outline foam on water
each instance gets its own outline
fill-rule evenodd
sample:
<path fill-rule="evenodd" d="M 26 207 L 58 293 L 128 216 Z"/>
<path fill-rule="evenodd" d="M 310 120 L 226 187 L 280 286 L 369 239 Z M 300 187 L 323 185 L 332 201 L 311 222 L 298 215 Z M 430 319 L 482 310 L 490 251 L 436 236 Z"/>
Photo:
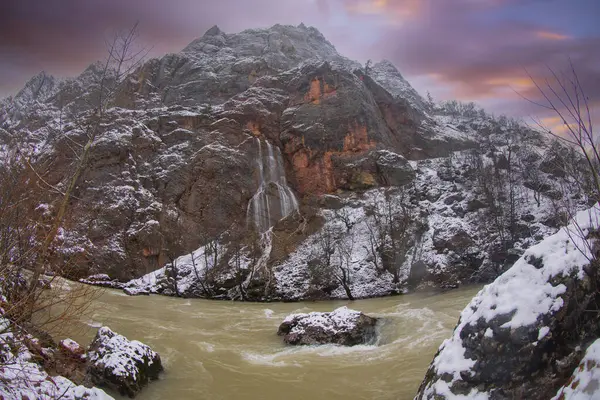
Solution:
<path fill-rule="evenodd" d="M 93 321 L 87 321 L 85 324 L 90 327 L 93 328 L 99 328 L 103 326 L 103 324 L 99 322 Z"/>

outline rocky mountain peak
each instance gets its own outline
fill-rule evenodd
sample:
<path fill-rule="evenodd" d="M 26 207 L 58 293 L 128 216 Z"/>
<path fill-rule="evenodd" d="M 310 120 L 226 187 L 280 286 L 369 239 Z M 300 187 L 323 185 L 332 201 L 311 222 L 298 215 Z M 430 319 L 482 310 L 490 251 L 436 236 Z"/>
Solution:
<path fill-rule="evenodd" d="M 269 28 L 249 29 L 235 34 L 224 34 L 217 26 L 213 26 L 200 38 L 195 40 L 183 49 L 183 54 L 198 59 L 208 55 L 212 58 L 222 59 L 224 62 L 231 61 L 232 57 L 247 57 L 262 58 L 273 62 L 278 69 L 288 69 L 298 64 L 300 60 L 315 58 L 329 60 L 342 58 L 337 52 L 334 46 L 315 28 L 303 25 L 295 26 L 277 24 Z"/>
<path fill-rule="evenodd" d="M 52 95 L 58 84 L 58 80 L 53 76 L 44 71 L 42 71 L 30 79 L 25 85 L 21 91 L 15 96 L 15 100 L 26 103 L 37 100 L 40 101 L 44 101 Z"/>
<path fill-rule="evenodd" d="M 425 109 L 424 108 L 425 101 L 402 75 L 397 68 L 391 61 L 385 59 L 372 66 L 369 74 L 380 84 L 394 96 L 401 98 L 405 98 L 411 102 L 415 106 L 421 110 Z"/>
<path fill-rule="evenodd" d="M 217 25 L 213 25 L 209 30 L 208 29 L 204 35 L 205 36 L 215 36 L 222 35 L 223 33 Z"/>
<path fill-rule="evenodd" d="M 389 75 L 392 75 L 403 80 L 405 80 L 395 65 L 390 61 L 386 59 L 384 59 L 372 66 L 372 70 L 382 72 L 380 73 L 385 73 Z"/>

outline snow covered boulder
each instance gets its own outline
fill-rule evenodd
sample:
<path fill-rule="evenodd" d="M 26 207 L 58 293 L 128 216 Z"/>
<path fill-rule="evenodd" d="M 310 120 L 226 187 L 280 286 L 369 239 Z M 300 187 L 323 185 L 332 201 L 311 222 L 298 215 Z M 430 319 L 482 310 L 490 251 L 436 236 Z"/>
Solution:
<path fill-rule="evenodd" d="M 86 278 L 79 279 L 79 282 L 90 285 L 110 288 L 119 289 L 123 288 L 123 284 L 116 279 L 112 279 L 109 275 L 105 274 L 94 274 L 96 275 L 91 275 Z"/>
<path fill-rule="evenodd" d="M 136 287 L 126 287 L 124 288 L 123 289 L 124 293 L 130 296 L 149 295 L 150 295 L 150 291 L 144 288 Z"/>
<path fill-rule="evenodd" d="M 330 312 L 313 312 L 306 314 L 293 314 L 288 316 L 279 327 L 278 335 L 283 337 L 285 343 L 293 345 L 309 345 L 336 344 L 349 346 L 372 343 L 376 340 L 375 327 L 378 319 L 366 315 L 361 312 L 349 309 L 344 306 Z"/>
<path fill-rule="evenodd" d="M 163 369 L 159 355 L 148 346 L 136 340 L 131 341 L 106 327 L 101 327 L 88 350 L 89 367 L 88 365 L 88 373 L 93 383 L 100 386 L 105 386 L 133 398 L 150 380 L 155 380 Z"/>
<path fill-rule="evenodd" d="M 451 338 L 444 341 L 429 368 L 415 399 L 520 399 L 539 400 L 552 398 L 567 381 L 584 356 L 582 349 L 598 337 L 599 314 L 588 310 L 597 310 L 600 305 L 600 280 L 599 261 L 593 259 L 597 254 L 600 220 L 600 208 L 597 204 L 593 209 L 578 213 L 572 224 L 527 250 L 513 266 L 491 284 L 484 287 L 463 311 Z M 565 398 L 570 398 L 564 388 Z"/>

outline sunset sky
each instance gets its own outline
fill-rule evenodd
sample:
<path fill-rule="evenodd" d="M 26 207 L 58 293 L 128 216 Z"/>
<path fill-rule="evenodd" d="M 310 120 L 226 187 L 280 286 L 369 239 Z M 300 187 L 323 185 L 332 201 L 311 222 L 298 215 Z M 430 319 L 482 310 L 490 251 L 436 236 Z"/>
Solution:
<path fill-rule="evenodd" d="M 296 25 L 303 22 L 319 29 L 342 54 L 359 61 L 388 59 L 395 63 L 406 78 L 423 94 L 429 90 L 436 99 L 473 100 L 494 112 L 519 117 L 526 117 L 539 111 L 515 94 L 514 89 L 532 97 L 537 96 L 525 71 L 540 79 L 547 74 L 547 66 L 561 70 L 571 58 L 593 104 L 600 104 L 600 0 L 217 0 L 3 0 L 0 5 L 0 96 L 7 96 L 17 91 L 29 77 L 43 70 L 58 76 L 76 75 L 104 52 L 103 35 L 112 28 L 125 27 L 139 19 L 143 42 L 153 46 L 152 56 L 178 51 L 216 23 L 224 32 L 236 32 L 248 28 L 267 27 L 277 23 Z"/>

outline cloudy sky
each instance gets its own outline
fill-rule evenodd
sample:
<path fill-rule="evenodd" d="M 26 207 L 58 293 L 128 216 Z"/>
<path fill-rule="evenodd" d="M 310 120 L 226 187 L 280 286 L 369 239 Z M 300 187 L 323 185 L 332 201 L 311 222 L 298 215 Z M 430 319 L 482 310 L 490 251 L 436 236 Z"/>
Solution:
<path fill-rule="evenodd" d="M 111 29 L 129 26 L 139 20 L 143 41 L 152 46 L 152 56 L 178 51 L 216 23 L 224 32 L 236 32 L 247 28 L 266 27 L 276 23 L 297 25 L 302 22 L 317 27 L 341 53 L 359 61 L 388 59 L 395 63 L 408 80 L 422 93 L 430 91 L 436 99 L 458 99 L 478 102 L 495 112 L 523 118 L 536 113 L 536 108 L 515 95 L 515 90 L 531 97 L 537 96 L 525 71 L 540 79 L 547 75 L 547 66 L 561 71 L 571 58 L 593 104 L 600 103 L 600 0 L 216 0 L 3 0 L 0 4 L 0 96 L 10 95 L 18 90 L 29 77 L 42 70 L 60 76 L 76 75 L 104 53 L 103 36 Z"/>

